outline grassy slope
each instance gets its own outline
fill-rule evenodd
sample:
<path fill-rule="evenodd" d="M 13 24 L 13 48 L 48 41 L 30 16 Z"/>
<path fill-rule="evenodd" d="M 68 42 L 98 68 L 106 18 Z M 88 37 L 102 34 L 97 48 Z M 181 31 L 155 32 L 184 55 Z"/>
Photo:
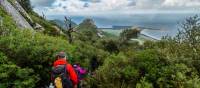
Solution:
<path fill-rule="evenodd" d="M 30 14 L 29 12 L 30 17 L 32 18 L 35 23 L 39 23 L 43 28 L 44 26 L 45 31 L 43 32 L 46 34 L 54 35 L 58 35 L 60 33 L 52 26 L 58 26 L 46 20 L 40 16 L 36 13 L 35 12 L 31 12 Z"/>

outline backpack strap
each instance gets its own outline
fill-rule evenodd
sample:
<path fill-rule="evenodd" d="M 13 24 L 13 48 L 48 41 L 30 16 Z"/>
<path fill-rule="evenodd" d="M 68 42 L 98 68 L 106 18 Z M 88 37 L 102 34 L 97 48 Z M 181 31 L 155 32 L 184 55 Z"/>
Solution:
<path fill-rule="evenodd" d="M 65 64 L 65 66 L 64 70 L 65 68 L 64 72 L 67 78 L 68 76 L 69 78 L 69 74 L 67 70 L 67 65 L 69 64 Z"/>
<path fill-rule="evenodd" d="M 69 72 L 67 70 L 67 65 L 69 64 L 65 64 L 66 66 L 65 65 L 65 70 L 64 74 L 66 75 L 64 75 L 66 79 L 62 79 L 63 84 L 64 82 L 63 87 L 66 88 L 73 88 L 73 85 L 71 79 L 70 81 Z"/>

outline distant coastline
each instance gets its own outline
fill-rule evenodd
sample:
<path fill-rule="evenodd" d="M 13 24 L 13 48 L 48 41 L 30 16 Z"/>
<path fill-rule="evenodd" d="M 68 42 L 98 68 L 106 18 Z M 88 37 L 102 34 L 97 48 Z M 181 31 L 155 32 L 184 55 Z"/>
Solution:
<path fill-rule="evenodd" d="M 173 28 L 177 25 L 183 21 L 187 18 L 192 16 L 200 14 L 200 12 L 198 13 L 191 13 L 173 14 L 175 13 L 169 14 L 171 13 L 165 14 L 139 14 L 125 15 L 120 17 L 116 16 L 97 16 L 99 17 L 91 16 L 68 16 L 72 18 L 72 22 L 73 21 L 78 24 L 82 22 L 85 18 L 92 18 L 95 22 L 96 25 L 100 28 L 110 28 L 114 25 L 131 26 L 140 26 L 144 27 L 159 28 L 164 28 L 169 29 Z M 49 15 L 46 17 L 50 20 L 55 19 L 63 20 L 64 16 L 67 16 L 65 15 Z"/>
<path fill-rule="evenodd" d="M 106 17 L 102 16 L 103 17 L 90 17 L 88 18 L 92 18 L 95 22 L 96 26 L 97 24 L 98 29 L 110 30 L 114 33 L 118 33 L 114 35 L 118 35 L 120 33 L 121 29 L 119 28 L 115 31 L 110 29 L 113 29 L 113 25 L 119 26 L 130 27 L 128 26 L 139 27 L 144 27 L 141 29 L 152 29 L 150 30 L 144 30 L 143 32 L 148 35 L 154 36 L 155 38 L 160 39 L 164 36 L 172 36 L 172 37 L 176 35 L 178 31 L 177 29 L 179 28 L 181 23 L 187 18 L 195 15 L 200 14 L 200 13 L 187 13 L 183 14 L 139 14 L 126 16 L 118 17 L 109 17 L 111 16 Z M 71 16 L 72 20 L 73 21 L 78 24 L 82 22 L 83 19 L 87 18 L 89 17 L 82 16 Z M 53 16 L 53 15 L 51 16 L 47 16 L 48 19 L 56 19 L 63 20 L 64 15 Z M 154 29 L 156 30 L 153 30 Z"/>

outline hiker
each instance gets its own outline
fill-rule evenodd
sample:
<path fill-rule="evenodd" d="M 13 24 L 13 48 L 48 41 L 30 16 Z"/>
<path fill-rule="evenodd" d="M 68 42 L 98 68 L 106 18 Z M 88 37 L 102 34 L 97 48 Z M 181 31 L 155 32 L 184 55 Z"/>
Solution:
<path fill-rule="evenodd" d="M 57 60 L 53 63 L 53 68 L 51 76 L 53 83 L 56 88 L 77 88 L 78 80 L 78 79 L 77 75 L 75 71 L 70 63 L 68 63 L 67 58 L 65 52 L 61 52 L 57 54 L 56 57 Z"/>
<path fill-rule="evenodd" d="M 87 73 L 87 70 L 81 67 L 79 63 L 77 63 L 73 65 L 73 67 L 75 70 L 77 74 L 78 78 L 78 88 L 81 88 L 83 84 L 82 83 L 83 79 L 84 81 L 84 77 Z"/>
<path fill-rule="evenodd" d="M 99 63 L 96 56 L 95 57 L 94 55 L 90 61 L 90 66 L 91 70 L 90 68 L 91 72 L 93 72 L 98 68 L 99 64 Z"/>

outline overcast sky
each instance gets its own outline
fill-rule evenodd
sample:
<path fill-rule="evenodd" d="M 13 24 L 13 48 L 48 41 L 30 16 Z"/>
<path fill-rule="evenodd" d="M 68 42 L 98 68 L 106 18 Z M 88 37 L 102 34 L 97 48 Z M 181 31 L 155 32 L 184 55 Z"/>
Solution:
<path fill-rule="evenodd" d="M 65 14 L 72 16 L 94 16 L 113 15 L 120 15 L 129 14 L 127 15 L 134 14 L 142 14 L 147 13 L 145 14 L 154 13 L 193 13 L 200 12 L 200 0 L 31 0 L 32 6 L 33 6 L 35 11 L 39 13 L 44 13 L 47 15 L 67 15 Z"/>

